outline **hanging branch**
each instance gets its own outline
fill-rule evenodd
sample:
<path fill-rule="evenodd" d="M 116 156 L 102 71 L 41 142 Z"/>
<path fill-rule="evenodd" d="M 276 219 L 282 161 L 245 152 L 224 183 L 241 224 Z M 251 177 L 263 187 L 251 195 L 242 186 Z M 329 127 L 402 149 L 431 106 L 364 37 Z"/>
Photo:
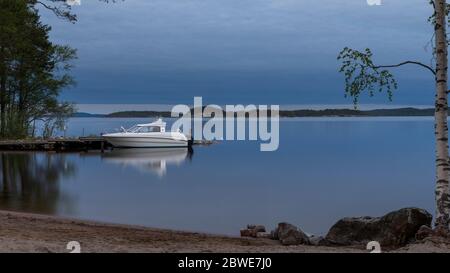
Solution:
<path fill-rule="evenodd" d="M 38 1 L 31 1 L 34 2 L 40 5 L 46 9 L 51 11 L 52 12 L 59 18 L 67 20 L 73 23 L 77 21 L 77 19 L 76 15 L 71 12 L 71 6 L 64 0 L 46 0 L 53 3 L 62 3 L 58 6 L 52 5 L 52 6 L 42 1 L 36 0 Z"/>
<path fill-rule="evenodd" d="M 435 70 L 431 67 L 420 62 L 414 61 L 407 61 L 394 65 L 388 65 L 374 66 L 373 68 L 377 69 L 378 68 L 394 68 L 409 64 L 413 64 L 418 65 L 425 68 L 430 71 L 433 75 L 437 75 L 436 74 Z"/>
<path fill-rule="evenodd" d="M 337 59 L 343 62 L 339 71 L 345 75 L 345 96 L 353 97 L 353 102 L 356 109 L 360 94 L 367 89 L 369 96 L 374 96 L 375 91 L 381 92 L 386 91 L 389 100 L 392 100 L 393 92 L 397 87 L 397 83 L 392 73 L 384 68 L 397 68 L 402 66 L 411 64 L 419 66 L 426 69 L 434 75 L 436 75 L 436 71 L 430 66 L 417 61 L 405 61 L 397 64 L 389 65 L 375 65 L 372 60 L 372 54 L 371 50 L 367 48 L 362 52 L 346 47 L 340 53 Z"/>
<path fill-rule="evenodd" d="M 57 17 L 68 21 L 74 23 L 78 20 L 76 14 L 72 13 L 72 6 L 68 4 L 69 3 L 65 0 L 28 0 L 28 3 L 32 6 L 39 5 L 48 10 L 54 13 Z M 116 0 L 97 0 L 99 1 L 107 3 L 115 3 L 118 1 Z"/>

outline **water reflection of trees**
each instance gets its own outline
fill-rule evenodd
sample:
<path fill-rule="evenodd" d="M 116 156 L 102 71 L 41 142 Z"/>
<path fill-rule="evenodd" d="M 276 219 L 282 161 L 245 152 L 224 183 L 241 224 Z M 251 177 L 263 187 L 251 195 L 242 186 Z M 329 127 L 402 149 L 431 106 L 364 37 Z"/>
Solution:
<path fill-rule="evenodd" d="M 6 209 L 40 213 L 53 214 L 62 208 L 67 211 L 71 210 L 73 201 L 68 195 L 63 193 L 60 188 L 60 180 L 75 175 L 76 171 L 75 165 L 67 160 L 67 156 L 63 154 L 27 153 L 0 153 L 0 209 Z"/>

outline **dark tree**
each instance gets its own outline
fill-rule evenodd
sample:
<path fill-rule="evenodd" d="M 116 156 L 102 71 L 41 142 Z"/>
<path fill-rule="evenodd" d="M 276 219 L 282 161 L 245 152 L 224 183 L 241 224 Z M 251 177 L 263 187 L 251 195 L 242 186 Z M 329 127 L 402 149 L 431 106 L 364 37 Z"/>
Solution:
<path fill-rule="evenodd" d="M 59 102 L 58 97 L 62 89 L 75 83 L 68 73 L 72 67 L 71 61 L 76 57 L 76 51 L 68 46 L 54 45 L 49 39 L 50 27 L 40 22 L 38 11 L 26 0 L 0 0 L 0 138 L 23 138 L 33 133 L 32 126 L 36 121 L 44 121 L 46 127 L 51 127 L 55 124 L 60 124 L 63 119 L 72 113 L 73 109 L 71 105 L 65 102 Z"/>

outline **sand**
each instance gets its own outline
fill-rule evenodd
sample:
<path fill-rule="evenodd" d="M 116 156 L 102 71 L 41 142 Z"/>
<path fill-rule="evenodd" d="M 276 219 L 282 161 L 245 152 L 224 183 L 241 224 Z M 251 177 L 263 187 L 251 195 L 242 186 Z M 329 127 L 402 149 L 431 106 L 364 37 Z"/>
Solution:
<path fill-rule="evenodd" d="M 4 211 L 0 211 L 0 252 L 54 252 L 59 253 L 70 252 L 67 248 L 67 244 L 71 241 L 76 241 L 80 243 L 82 252 L 226 252 L 296 252 L 300 253 L 347 252 L 369 252 L 361 247 L 345 247 L 301 246 L 283 246 L 277 241 L 266 239 L 243 238 L 188 232 L 141 227 L 136 226 L 118 225 L 32 214 Z M 446 240 L 424 240 L 423 242 L 417 243 L 398 250 L 398 252 L 450 252 L 450 242 Z"/>

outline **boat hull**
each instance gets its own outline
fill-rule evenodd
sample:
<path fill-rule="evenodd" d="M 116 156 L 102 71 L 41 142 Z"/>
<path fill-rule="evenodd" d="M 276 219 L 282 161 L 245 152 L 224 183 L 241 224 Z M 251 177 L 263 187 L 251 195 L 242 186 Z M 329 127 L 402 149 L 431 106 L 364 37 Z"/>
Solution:
<path fill-rule="evenodd" d="M 111 134 L 109 135 L 104 135 L 103 138 L 115 147 L 126 148 L 158 148 L 181 147 L 188 147 L 188 139 L 184 136 L 137 136 L 129 135 Z"/>

